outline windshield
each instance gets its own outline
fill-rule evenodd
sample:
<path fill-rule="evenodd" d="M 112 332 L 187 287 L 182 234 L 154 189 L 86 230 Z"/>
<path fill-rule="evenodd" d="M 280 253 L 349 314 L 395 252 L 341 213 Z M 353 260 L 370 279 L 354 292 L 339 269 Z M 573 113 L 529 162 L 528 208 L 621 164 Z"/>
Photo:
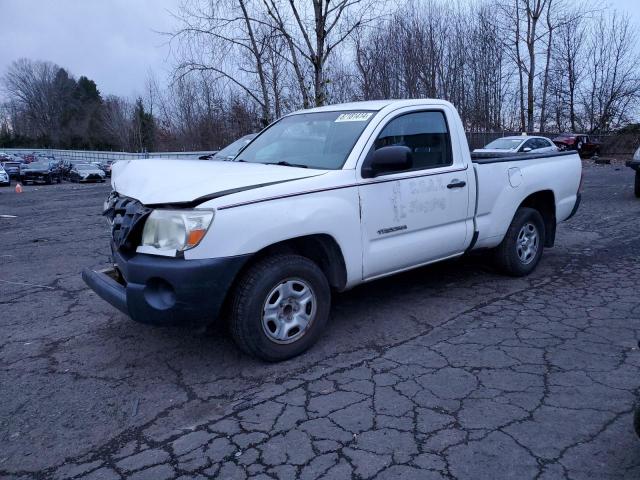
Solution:
<path fill-rule="evenodd" d="M 213 158 L 220 159 L 218 158 L 224 159 L 231 158 L 235 157 L 242 148 L 249 143 L 252 139 L 256 137 L 256 134 L 250 134 L 242 137 L 219 151 L 215 154 Z"/>
<path fill-rule="evenodd" d="M 82 164 L 76 164 L 75 167 L 78 170 L 94 170 L 98 167 L 92 166 L 94 165 Z"/>
<path fill-rule="evenodd" d="M 48 169 L 49 167 L 49 163 L 47 162 L 33 162 L 24 166 L 27 169 Z"/>
<path fill-rule="evenodd" d="M 523 139 L 515 139 L 502 138 L 495 140 L 484 147 L 485 149 L 489 149 L 508 150 L 516 148 L 522 143 Z"/>
<path fill-rule="evenodd" d="M 323 112 L 291 115 L 283 118 L 261 133 L 235 160 L 257 163 L 290 165 L 321 169 L 340 169 L 358 138 L 375 112 L 359 111 L 339 111 L 337 112 Z"/>

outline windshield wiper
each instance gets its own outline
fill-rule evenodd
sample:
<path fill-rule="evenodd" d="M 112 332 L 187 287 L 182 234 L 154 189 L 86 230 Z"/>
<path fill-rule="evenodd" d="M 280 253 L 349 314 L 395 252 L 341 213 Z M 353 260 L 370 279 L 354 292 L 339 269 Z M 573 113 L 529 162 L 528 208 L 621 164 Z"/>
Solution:
<path fill-rule="evenodd" d="M 280 161 L 278 162 L 268 162 L 268 163 L 282 166 L 295 167 L 304 168 L 308 168 L 308 165 L 290 163 L 286 161 Z"/>

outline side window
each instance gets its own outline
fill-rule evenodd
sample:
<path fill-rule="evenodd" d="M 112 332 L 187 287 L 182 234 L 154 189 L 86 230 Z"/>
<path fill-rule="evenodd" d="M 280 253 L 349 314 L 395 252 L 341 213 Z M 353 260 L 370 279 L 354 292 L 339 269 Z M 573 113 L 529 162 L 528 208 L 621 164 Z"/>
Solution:
<path fill-rule="evenodd" d="M 520 149 L 520 152 L 524 152 L 526 148 L 533 150 L 537 148 L 536 146 L 535 139 L 529 139 L 524 143 Z"/>
<path fill-rule="evenodd" d="M 387 146 L 405 146 L 411 148 L 413 161 L 413 169 L 421 169 L 434 168 L 452 165 L 453 161 L 450 136 L 444 113 L 440 111 L 427 111 L 406 114 L 395 118 L 386 125 L 374 143 L 374 150 Z"/>
<path fill-rule="evenodd" d="M 535 145 L 534 149 L 538 149 L 545 148 L 550 146 L 548 142 L 548 140 L 540 138 L 536 138 L 538 139 L 534 139 Z"/>

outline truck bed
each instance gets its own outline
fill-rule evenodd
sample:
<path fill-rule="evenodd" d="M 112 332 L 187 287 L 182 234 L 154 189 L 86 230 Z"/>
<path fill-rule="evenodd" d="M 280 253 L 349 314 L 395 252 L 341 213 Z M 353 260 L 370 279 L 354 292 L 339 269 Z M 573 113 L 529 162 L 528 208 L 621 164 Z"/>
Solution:
<path fill-rule="evenodd" d="M 503 154 L 491 153 L 471 153 L 471 158 L 473 163 L 481 164 L 503 162 L 514 162 L 539 159 L 545 159 L 555 157 L 569 156 L 576 155 L 577 152 L 573 151 L 560 151 L 556 152 L 534 153 L 523 153 L 517 154 L 507 153 Z"/>
<path fill-rule="evenodd" d="M 495 247 L 503 237 L 519 205 L 533 192 L 546 192 L 551 195 L 556 206 L 556 221 L 560 222 L 568 218 L 576 205 L 581 173 L 581 161 L 576 151 L 568 152 L 552 152 L 536 154 L 501 155 L 491 154 L 471 154 L 477 187 L 476 197 L 475 226 L 478 236 L 474 248 L 488 248 Z"/>
<path fill-rule="evenodd" d="M 543 158 L 560 157 L 574 155 L 578 152 L 572 151 L 566 152 L 555 152 L 533 153 L 518 153 L 514 155 L 513 153 L 477 153 L 471 152 L 471 161 L 474 163 L 486 163 L 509 162 L 521 162 L 527 160 L 534 160 Z"/>

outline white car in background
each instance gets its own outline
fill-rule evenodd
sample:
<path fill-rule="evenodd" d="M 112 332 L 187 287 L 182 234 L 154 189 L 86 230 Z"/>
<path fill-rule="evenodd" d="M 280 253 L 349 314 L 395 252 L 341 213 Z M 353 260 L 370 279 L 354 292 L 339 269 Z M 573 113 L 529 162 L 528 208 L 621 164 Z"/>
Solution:
<path fill-rule="evenodd" d="M 9 175 L 4 169 L 2 165 L 0 165 L 0 187 L 3 186 L 9 186 L 11 185 L 11 181 Z"/>
<path fill-rule="evenodd" d="M 526 136 L 512 136 L 499 138 L 491 142 L 481 149 L 475 149 L 473 153 L 484 153 L 497 154 L 502 153 L 506 154 L 521 153 L 546 153 L 558 151 L 557 147 L 549 138 L 538 136 Z"/>

